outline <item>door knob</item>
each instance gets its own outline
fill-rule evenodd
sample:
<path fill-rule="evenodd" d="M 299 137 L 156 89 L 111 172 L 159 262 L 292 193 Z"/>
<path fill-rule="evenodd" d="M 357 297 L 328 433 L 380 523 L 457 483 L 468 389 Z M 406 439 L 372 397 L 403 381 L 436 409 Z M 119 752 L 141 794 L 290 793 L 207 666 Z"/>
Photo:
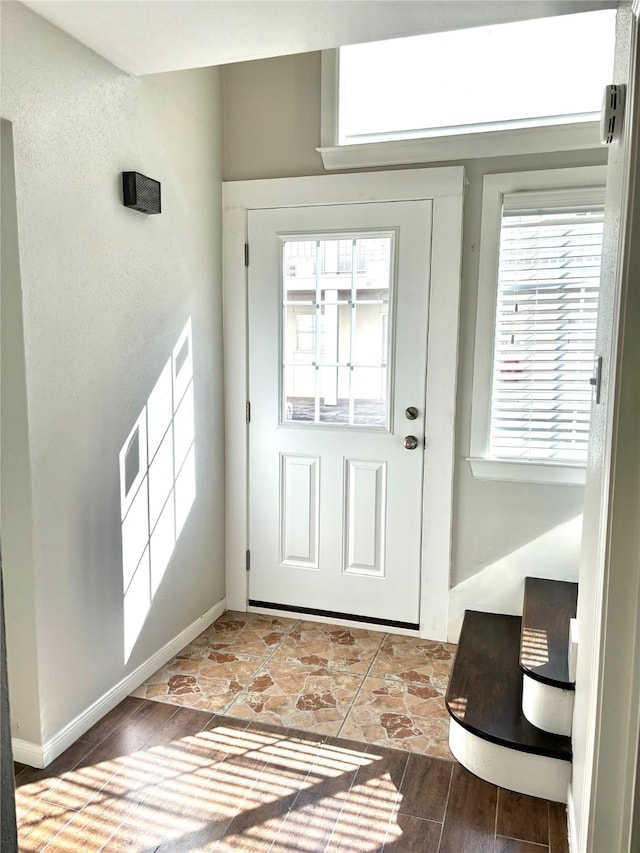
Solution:
<path fill-rule="evenodd" d="M 418 409 L 413 406 L 409 406 L 405 411 L 406 418 L 409 420 L 413 420 L 417 419 L 418 415 Z"/>
<path fill-rule="evenodd" d="M 404 447 L 409 450 L 415 450 L 418 446 L 418 441 L 417 436 L 409 435 L 404 438 Z"/>

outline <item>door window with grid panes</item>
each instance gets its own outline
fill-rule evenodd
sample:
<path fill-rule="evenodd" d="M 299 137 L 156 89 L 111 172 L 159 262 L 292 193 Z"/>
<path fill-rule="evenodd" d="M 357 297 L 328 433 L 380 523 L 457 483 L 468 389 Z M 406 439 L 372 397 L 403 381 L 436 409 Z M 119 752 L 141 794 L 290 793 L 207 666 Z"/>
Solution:
<path fill-rule="evenodd" d="M 387 323 L 392 304 L 394 231 L 380 234 L 333 235 L 310 240 L 304 235 L 283 238 L 283 253 L 282 422 L 326 423 L 365 427 L 384 428 L 388 426 L 388 397 L 390 345 Z"/>

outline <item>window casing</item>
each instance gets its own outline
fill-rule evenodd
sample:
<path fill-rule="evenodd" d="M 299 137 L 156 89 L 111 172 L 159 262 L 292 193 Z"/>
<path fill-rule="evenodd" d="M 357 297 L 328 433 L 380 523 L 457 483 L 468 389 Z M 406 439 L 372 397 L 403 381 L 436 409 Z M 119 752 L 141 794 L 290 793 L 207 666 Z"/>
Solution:
<path fill-rule="evenodd" d="M 486 176 L 484 186 L 470 450 L 469 462 L 475 477 L 549 483 L 583 483 L 586 462 L 594 352 L 603 221 L 605 167 L 582 168 Z"/>

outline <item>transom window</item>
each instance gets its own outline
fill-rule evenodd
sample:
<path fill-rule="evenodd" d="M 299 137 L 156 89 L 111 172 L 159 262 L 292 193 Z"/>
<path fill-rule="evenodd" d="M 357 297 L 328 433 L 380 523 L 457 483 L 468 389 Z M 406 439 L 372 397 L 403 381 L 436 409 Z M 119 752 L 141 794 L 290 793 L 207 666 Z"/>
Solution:
<path fill-rule="evenodd" d="M 616 11 L 608 9 L 392 39 L 322 51 L 321 145 L 319 149 L 326 170 L 445 161 L 460 159 L 595 148 L 600 146 L 599 121 L 604 87 L 612 82 Z"/>
<path fill-rule="evenodd" d="M 604 85 L 611 82 L 615 36 L 615 10 L 604 10 L 415 36 L 339 48 L 338 145 L 385 141 L 482 130 L 492 130 L 584 121 L 598 118 Z"/>

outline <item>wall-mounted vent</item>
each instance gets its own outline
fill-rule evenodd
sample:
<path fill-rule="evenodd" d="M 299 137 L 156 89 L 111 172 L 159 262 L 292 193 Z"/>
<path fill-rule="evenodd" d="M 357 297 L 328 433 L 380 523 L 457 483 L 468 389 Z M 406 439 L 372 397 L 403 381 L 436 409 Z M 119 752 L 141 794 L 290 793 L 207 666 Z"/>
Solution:
<path fill-rule="evenodd" d="M 161 214 L 161 187 L 160 182 L 136 172 L 123 172 L 123 202 L 126 207 L 148 214 Z"/>
<path fill-rule="evenodd" d="M 625 86 L 613 84 L 605 87 L 600 124 L 600 131 L 602 144 L 610 144 L 615 140 L 620 138 L 623 119 Z"/>

